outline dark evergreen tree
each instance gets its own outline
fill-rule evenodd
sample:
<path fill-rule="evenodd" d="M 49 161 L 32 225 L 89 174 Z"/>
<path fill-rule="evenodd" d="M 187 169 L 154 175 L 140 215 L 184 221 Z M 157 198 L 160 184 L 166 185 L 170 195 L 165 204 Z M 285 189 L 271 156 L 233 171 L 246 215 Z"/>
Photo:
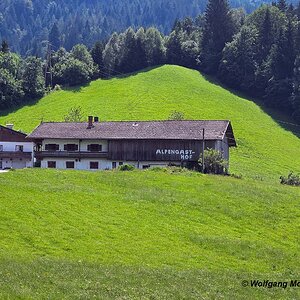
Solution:
<path fill-rule="evenodd" d="M 281 11 L 286 12 L 288 7 L 286 1 L 284 0 L 279 0 L 276 6 L 281 10 Z"/>
<path fill-rule="evenodd" d="M 261 63 L 268 55 L 270 51 L 272 44 L 272 26 L 270 12 L 269 8 L 268 7 L 265 11 L 265 15 L 260 29 L 259 38 L 260 47 L 259 52 L 259 56 L 258 58 Z"/>
<path fill-rule="evenodd" d="M 226 43 L 231 40 L 233 33 L 233 25 L 231 16 L 229 12 L 229 6 L 227 0 L 209 0 L 206 10 L 205 15 L 205 26 L 203 34 L 202 45 L 201 63 L 201 67 L 205 72 L 213 74 L 217 72 L 222 55 L 222 51 Z"/>
<path fill-rule="evenodd" d="M 136 58 L 136 41 L 135 34 L 134 30 L 130 27 L 126 31 L 124 35 L 124 42 L 122 48 L 122 54 L 120 60 L 120 71 L 124 73 L 128 73 L 130 72 L 137 71 L 138 70 L 138 66 Z"/>
<path fill-rule="evenodd" d="M 182 53 L 181 50 L 180 31 L 173 31 L 169 36 L 167 40 L 166 47 L 166 53 L 167 63 L 170 64 L 181 64 L 181 57 Z"/>
<path fill-rule="evenodd" d="M 9 51 L 9 46 L 7 41 L 5 40 L 3 40 L 1 46 L 1 50 L 0 51 L 3 53 L 9 53 L 10 49 Z"/>
<path fill-rule="evenodd" d="M 54 23 L 51 30 L 49 34 L 49 41 L 51 45 L 52 50 L 57 51 L 61 45 L 60 34 L 58 27 L 56 23 Z"/>
<path fill-rule="evenodd" d="M 105 47 L 104 43 L 97 41 L 94 45 L 92 49 L 91 48 L 91 53 L 93 60 L 96 65 L 98 65 L 98 66 L 100 70 L 103 65 L 103 51 Z"/>
<path fill-rule="evenodd" d="M 298 55 L 295 60 L 294 68 L 293 85 L 293 93 L 291 99 L 291 104 L 293 108 L 292 118 L 293 117 L 300 125 L 300 55 Z"/>
<path fill-rule="evenodd" d="M 146 50 L 145 39 L 146 39 L 144 27 L 143 29 L 142 27 L 137 31 L 136 36 L 136 51 L 135 56 L 137 69 L 143 69 L 147 67 L 147 59 Z"/>

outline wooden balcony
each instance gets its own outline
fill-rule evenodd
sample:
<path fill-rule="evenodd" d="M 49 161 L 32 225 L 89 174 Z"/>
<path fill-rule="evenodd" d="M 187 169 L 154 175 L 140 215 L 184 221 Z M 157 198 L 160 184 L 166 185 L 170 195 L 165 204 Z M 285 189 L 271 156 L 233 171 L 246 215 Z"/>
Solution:
<path fill-rule="evenodd" d="M 108 152 L 97 152 L 77 151 L 35 151 L 34 154 L 36 158 L 36 159 L 51 158 L 58 158 L 83 159 L 81 158 L 94 159 L 107 158 L 108 156 Z"/>
<path fill-rule="evenodd" d="M 30 152 L 12 151 L 0 151 L 0 159 L 22 159 L 31 160 L 32 158 L 32 153 Z"/>

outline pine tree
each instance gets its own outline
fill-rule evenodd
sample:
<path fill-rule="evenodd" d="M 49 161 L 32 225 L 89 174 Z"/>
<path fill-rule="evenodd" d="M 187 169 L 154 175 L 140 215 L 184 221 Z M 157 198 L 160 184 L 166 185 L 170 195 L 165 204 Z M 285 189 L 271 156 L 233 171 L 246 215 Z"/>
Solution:
<path fill-rule="evenodd" d="M 147 61 L 146 50 L 145 39 L 146 39 L 144 27 L 143 29 L 142 27 L 137 31 L 136 36 L 136 52 L 135 57 L 136 61 L 137 69 L 143 69 L 147 67 Z"/>
<path fill-rule="evenodd" d="M 95 43 L 91 51 L 91 53 L 93 60 L 96 65 L 98 65 L 98 66 L 100 70 L 103 65 L 103 56 L 104 44 L 101 42 L 99 41 Z"/>
<path fill-rule="evenodd" d="M 176 64 L 181 65 L 181 46 L 180 35 L 180 31 L 176 32 L 177 31 L 173 31 L 169 36 L 166 45 L 167 49 L 166 51 L 167 63 L 170 64 Z"/>
<path fill-rule="evenodd" d="M 282 11 L 284 12 L 286 11 L 288 7 L 286 1 L 284 0 L 279 0 L 276 6 Z"/>
<path fill-rule="evenodd" d="M 231 16 L 229 12 L 229 6 L 227 0 L 209 0 L 206 10 L 205 15 L 205 26 L 203 34 L 202 45 L 201 68 L 206 72 L 214 74 L 217 72 L 222 55 L 222 51 L 226 43 L 232 39 L 233 31 L 233 22 Z"/>
<path fill-rule="evenodd" d="M 267 7 L 262 25 L 260 31 L 260 39 L 259 37 L 260 43 L 259 60 L 262 61 L 267 57 L 270 51 L 272 44 L 272 26 L 270 12 L 269 7 Z"/>
<path fill-rule="evenodd" d="M 136 53 L 136 42 L 135 33 L 134 31 L 131 27 L 126 30 L 124 38 L 124 41 L 122 49 L 122 55 L 120 64 L 120 68 L 121 72 L 127 73 L 135 71 L 137 71 L 138 67 L 137 68 Z"/>
<path fill-rule="evenodd" d="M 54 23 L 51 30 L 49 34 L 49 41 L 51 45 L 52 49 L 52 50 L 57 51 L 61 45 L 60 37 L 60 33 L 58 27 L 56 23 Z"/>
<path fill-rule="evenodd" d="M 293 90 L 293 94 L 291 98 L 291 103 L 293 107 L 293 113 L 292 115 L 295 120 L 300 124 L 300 55 L 298 55 L 295 60 L 294 69 L 294 77 L 293 75 L 294 80 L 293 85 L 294 89 Z"/>
<path fill-rule="evenodd" d="M 9 46 L 7 41 L 5 40 L 3 40 L 2 43 L 0 52 L 5 53 L 9 53 L 10 49 L 9 51 Z"/>

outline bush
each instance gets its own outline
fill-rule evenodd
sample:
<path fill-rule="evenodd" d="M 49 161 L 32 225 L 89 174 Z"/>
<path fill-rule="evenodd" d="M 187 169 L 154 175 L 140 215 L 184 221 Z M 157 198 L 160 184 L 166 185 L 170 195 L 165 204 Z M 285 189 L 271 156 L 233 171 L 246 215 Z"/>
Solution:
<path fill-rule="evenodd" d="M 204 163 L 205 173 L 210 174 L 224 174 L 222 175 L 228 174 L 228 164 L 227 160 L 225 160 L 220 152 L 216 150 L 212 149 L 208 149 L 204 151 Z M 201 171 L 203 168 L 202 157 L 200 157 L 199 162 L 199 164 L 201 168 Z"/>
<path fill-rule="evenodd" d="M 297 175 L 292 172 L 290 172 L 286 178 L 286 176 L 282 176 L 280 177 L 281 183 L 281 184 L 295 186 L 300 186 L 300 177 L 298 173 Z"/>
<path fill-rule="evenodd" d="M 118 170 L 121 171 L 133 171 L 135 168 L 133 165 L 125 164 L 121 166 L 119 166 Z"/>
<path fill-rule="evenodd" d="M 175 120 L 177 121 L 184 120 L 184 113 L 179 111 L 172 111 L 169 116 L 168 120 Z"/>
<path fill-rule="evenodd" d="M 60 85 L 58 84 L 55 85 L 53 90 L 56 91 L 61 91 L 62 90 Z"/>

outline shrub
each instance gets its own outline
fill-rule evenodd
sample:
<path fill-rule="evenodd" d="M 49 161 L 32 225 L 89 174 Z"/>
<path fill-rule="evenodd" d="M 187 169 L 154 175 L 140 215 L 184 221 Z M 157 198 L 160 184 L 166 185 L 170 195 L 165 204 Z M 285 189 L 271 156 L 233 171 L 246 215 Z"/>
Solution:
<path fill-rule="evenodd" d="M 184 113 L 179 111 L 172 111 L 169 116 L 168 120 L 175 120 L 177 121 L 184 120 Z"/>
<path fill-rule="evenodd" d="M 242 179 L 243 178 L 242 174 L 231 174 L 230 176 L 236 179 Z"/>
<path fill-rule="evenodd" d="M 220 152 L 216 150 L 212 149 L 208 149 L 204 151 L 204 163 L 205 173 L 212 174 L 228 174 L 228 164 L 227 160 L 225 160 Z M 203 168 L 202 157 L 200 157 L 199 162 L 199 164 L 201 168 L 201 171 Z"/>
<path fill-rule="evenodd" d="M 61 91 L 62 90 L 60 85 L 58 84 L 55 85 L 53 90 L 56 91 Z"/>
<path fill-rule="evenodd" d="M 133 171 L 135 168 L 133 165 L 125 164 L 121 166 L 119 166 L 118 170 L 121 171 Z"/>
<path fill-rule="evenodd" d="M 292 172 L 290 172 L 286 178 L 286 176 L 282 176 L 280 177 L 281 183 L 281 184 L 295 186 L 300 186 L 300 178 L 299 174 L 295 174 Z"/>

